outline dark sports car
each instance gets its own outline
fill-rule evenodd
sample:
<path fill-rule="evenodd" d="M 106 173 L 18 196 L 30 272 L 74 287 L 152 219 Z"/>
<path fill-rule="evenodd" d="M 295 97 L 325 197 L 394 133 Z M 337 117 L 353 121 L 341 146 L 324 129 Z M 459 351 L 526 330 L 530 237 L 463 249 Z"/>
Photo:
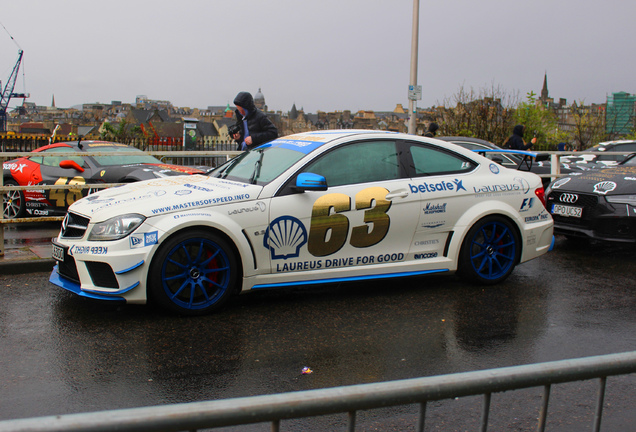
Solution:
<path fill-rule="evenodd" d="M 35 150 L 40 154 L 8 161 L 3 164 L 3 180 L 5 186 L 52 185 L 77 185 L 107 183 L 125 183 L 177 175 L 203 173 L 199 169 L 163 163 L 158 159 L 132 147 L 123 144 L 101 141 L 75 141 L 48 145 Z M 77 200 L 88 194 L 89 189 L 74 188 L 52 190 L 8 191 L 3 194 L 4 219 L 34 216 L 53 216 L 66 214 L 67 207 Z M 99 156 L 88 156 L 89 152 L 113 153 Z M 60 153 L 76 152 L 78 155 L 60 156 Z"/>
<path fill-rule="evenodd" d="M 473 151 L 486 150 L 502 150 L 502 153 L 491 153 L 485 154 L 485 156 L 508 168 L 532 172 L 540 176 L 551 174 L 551 164 L 548 154 L 539 154 L 536 159 L 528 158 L 524 159 L 520 154 L 507 153 L 500 147 L 488 141 L 477 138 L 456 136 L 450 136 L 448 137 L 438 137 L 438 139 L 454 143 Z M 568 174 L 576 172 L 580 172 L 588 168 L 580 164 L 572 166 L 562 163 L 560 169 L 561 174 Z M 545 188 L 551 181 L 551 177 L 541 177 Z"/>
<path fill-rule="evenodd" d="M 636 141 L 632 140 L 618 140 L 614 141 L 603 142 L 585 151 L 593 153 L 579 154 L 574 154 L 570 156 L 565 156 L 561 158 L 562 163 L 572 166 L 576 166 L 587 167 L 588 169 L 603 168 L 615 166 L 626 158 L 630 154 L 636 151 Z M 607 154 L 614 152 L 623 152 L 623 154 Z"/>
<path fill-rule="evenodd" d="M 548 208 L 555 222 L 555 233 L 573 237 L 619 242 L 636 242 L 636 153 L 615 167 L 588 171 L 581 174 L 564 177 L 552 183 L 546 191 Z"/>

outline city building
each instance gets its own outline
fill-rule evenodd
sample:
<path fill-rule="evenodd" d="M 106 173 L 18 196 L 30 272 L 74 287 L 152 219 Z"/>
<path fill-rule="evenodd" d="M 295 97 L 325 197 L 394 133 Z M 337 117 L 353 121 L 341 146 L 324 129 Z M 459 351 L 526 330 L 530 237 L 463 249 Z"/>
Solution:
<path fill-rule="evenodd" d="M 607 96 L 606 121 L 606 133 L 610 135 L 625 135 L 633 132 L 636 127 L 636 96 L 625 92 L 617 92 Z"/>

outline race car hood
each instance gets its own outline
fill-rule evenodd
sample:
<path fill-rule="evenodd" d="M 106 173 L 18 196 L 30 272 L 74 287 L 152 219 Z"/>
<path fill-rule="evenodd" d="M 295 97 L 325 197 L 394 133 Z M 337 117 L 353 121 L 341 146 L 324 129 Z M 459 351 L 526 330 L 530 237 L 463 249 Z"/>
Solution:
<path fill-rule="evenodd" d="M 147 217 L 176 212 L 180 212 L 200 208 L 256 199 L 262 190 L 262 186 L 252 185 L 199 175 L 185 175 L 173 177 L 143 181 L 112 188 L 90 195 L 76 202 L 68 210 L 77 213 L 98 221 L 102 221 L 117 215 L 128 213 L 137 213 Z"/>
<path fill-rule="evenodd" d="M 552 183 L 551 188 L 554 190 L 565 190 L 586 193 L 595 193 L 601 195 L 611 195 L 632 194 L 636 194 L 636 166 L 618 166 L 618 167 L 585 171 L 582 175 L 573 175 L 562 178 Z"/>

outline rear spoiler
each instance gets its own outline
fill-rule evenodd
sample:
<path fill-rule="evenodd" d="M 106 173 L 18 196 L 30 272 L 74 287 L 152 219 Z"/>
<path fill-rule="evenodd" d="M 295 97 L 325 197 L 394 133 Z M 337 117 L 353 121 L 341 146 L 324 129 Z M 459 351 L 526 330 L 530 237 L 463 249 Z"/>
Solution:
<path fill-rule="evenodd" d="M 487 153 L 508 154 L 513 154 L 518 155 L 522 157 L 517 167 L 519 171 L 525 164 L 528 170 L 532 167 L 533 161 L 545 161 L 550 159 L 550 155 L 547 153 L 541 153 L 522 150 L 504 149 L 475 149 L 473 151 L 483 156 Z"/>

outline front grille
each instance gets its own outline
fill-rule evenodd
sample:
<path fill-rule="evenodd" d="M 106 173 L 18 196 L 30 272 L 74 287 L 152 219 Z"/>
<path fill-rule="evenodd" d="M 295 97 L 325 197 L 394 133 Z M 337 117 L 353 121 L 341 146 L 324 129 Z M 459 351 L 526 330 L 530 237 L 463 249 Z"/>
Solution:
<path fill-rule="evenodd" d="M 559 204 L 574 207 L 579 207 L 583 208 L 582 213 L 582 217 L 567 217 L 553 214 L 552 216 L 555 222 L 566 225 L 581 227 L 588 227 L 597 216 L 602 209 L 598 204 L 598 196 L 587 194 L 563 191 L 553 191 L 547 198 L 548 209 L 551 209 L 553 204 Z M 576 194 L 577 198 L 576 201 L 572 202 L 571 196 Z M 567 195 L 566 199 L 562 201 L 561 198 L 562 195 Z"/>
<path fill-rule="evenodd" d="M 99 262 L 85 261 L 87 268 L 94 285 L 100 287 L 109 288 L 113 288 L 118 289 L 119 285 L 115 275 L 111 267 L 107 263 Z"/>
<path fill-rule="evenodd" d="M 548 199 L 551 203 L 558 204 L 587 208 L 592 208 L 598 206 L 598 196 L 580 193 L 568 192 L 554 191 L 549 195 Z M 570 200 L 561 201 L 561 195 L 575 195 L 579 198 L 573 203 L 571 203 Z"/>
<path fill-rule="evenodd" d="M 64 219 L 62 223 L 61 238 L 82 238 L 84 235 L 91 219 L 69 212 L 68 212 Z"/>
<path fill-rule="evenodd" d="M 588 236 L 607 240 L 636 242 L 636 218 L 625 217 L 615 213 L 616 206 L 608 203 L 601 197 L 595 195 L 564 191 L 553 191 L 547 198 L 548 209 L 552 209 L 553 204 L 560 204 L 568 206 L 582 208 L 582 217 L 568 217 L 552 214 L 556 233 L 577 235 L 582 233 Z M 577 199 L 573 202 L 572 195 L 577 195 Z M 560 198 L 565 195 L 563 200 Z"/>

